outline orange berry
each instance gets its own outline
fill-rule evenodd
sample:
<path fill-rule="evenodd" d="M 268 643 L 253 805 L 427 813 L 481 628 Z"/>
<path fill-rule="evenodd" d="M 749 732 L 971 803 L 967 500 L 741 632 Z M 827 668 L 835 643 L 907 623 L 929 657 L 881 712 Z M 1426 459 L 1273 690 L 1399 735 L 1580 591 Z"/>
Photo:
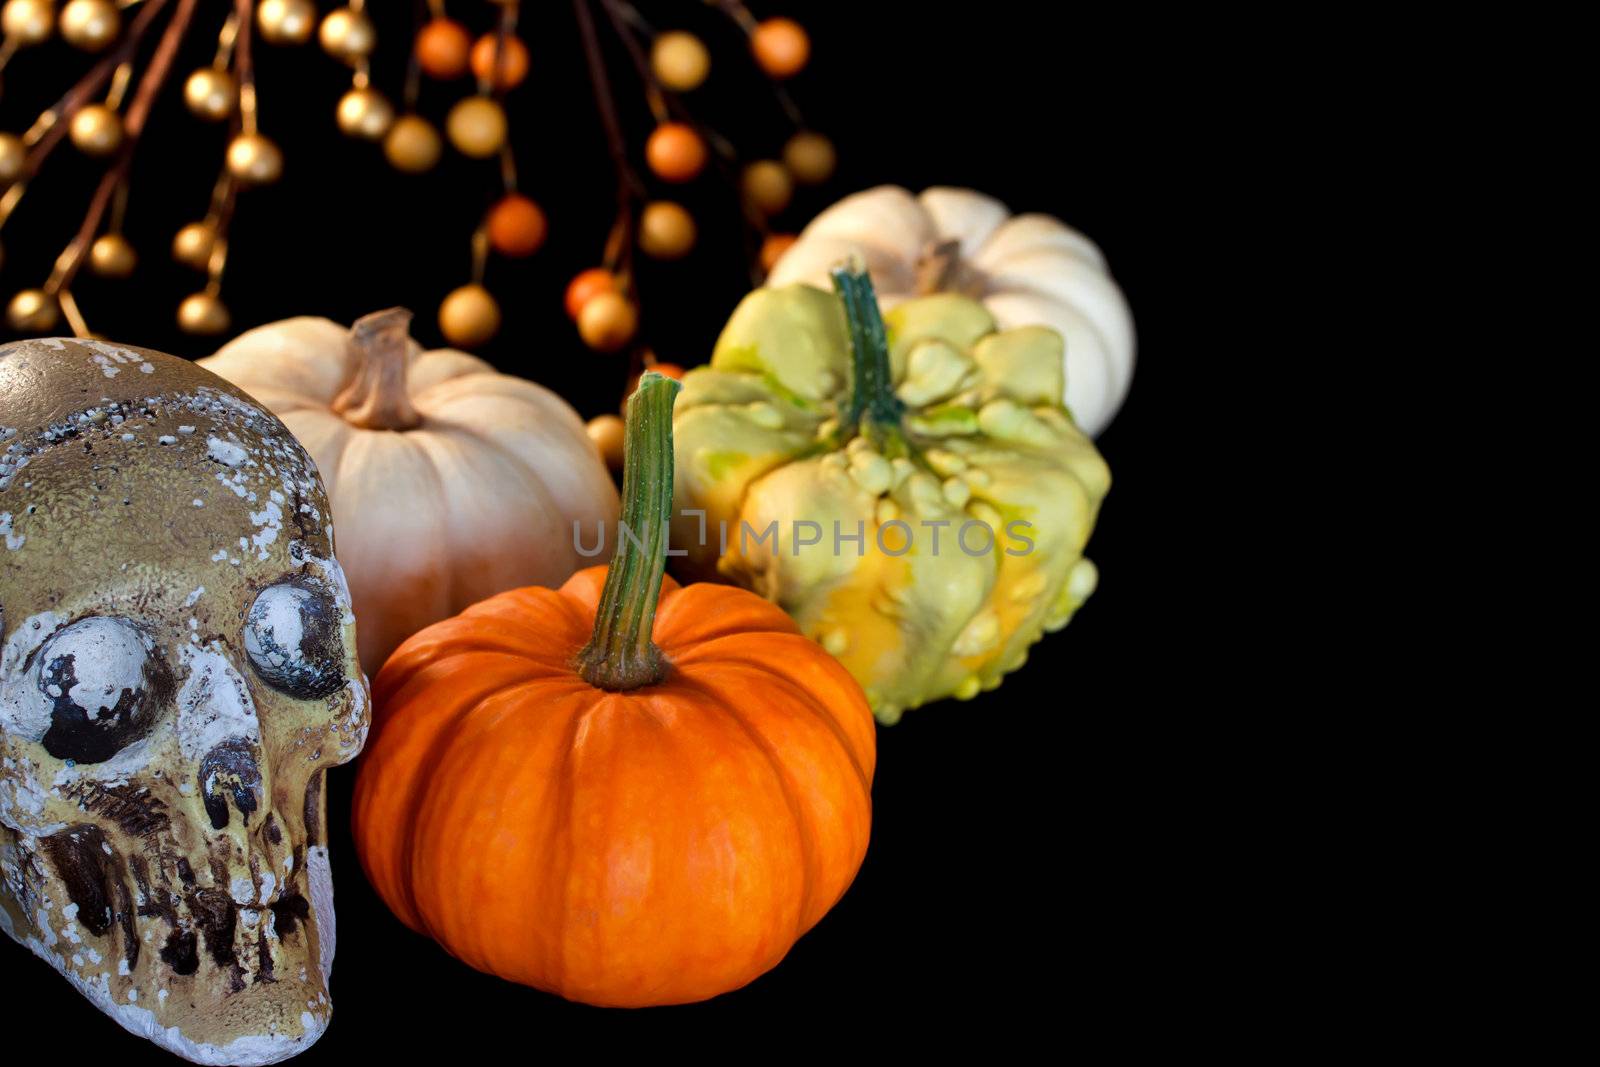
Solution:
<path fill-rule="evenodd" d="M 540 248 L 546 238 L 547 224 L 545 214 L 532 199 L 516 193 L 509 193 L 491 208 L 487 220 L 487 229 L 491 246 L 500 254 L 511 257 L 529 256 Z"/>
<path fill-rule="evenodd" d="M 793 234 L 771 234 L 765 238 L 761 247 L 759 259 L 763 272 L 770 273 L 780 258 L 797 241 L 797 236 Z"/>
<path fill-rule="evenodd" d="M 810 42 L 804 29 L 792 19 L 779 17 L 765 20 L 756 27 L 750 38 L 751 49 L 758 64 L 767 75 L 776 79 L 786 79 L 800 72 L 806 65 L 809 58 Z"/>
<path fill-rule="evenodd" d="M 602 268 L 592 268 L 581 272 L 571 280 L 565 294 L 565 308 L 570 318 L 576 320 L 584 307 L 592 298 L 602 293 L 615 291 L 617 287 L 617 279 L 612 273 Z"/>
<path fill-rule="evenodd" d="M 446 18 L 431 20 L 419 31 L 415 41 L 415 53 L 422 70 L 432 78 L 446 80 L 459 77 L 467 71 L 471 40 L 466 30 L 459 22 Z"/>
<path fill-rule="evenodd" d="M 690 181 L 704 169 L 707 155 L 706 147 L 700 136 L 690 127 L 682 123 L 668 122 L 657 127 L 647 140 L 645 151 L 646 160 L 650 170 L 664 181 L 678 183 Z"/>
<path fill-rule="evenodd" d="M 528 49 L 516 35 L 506 35 L 504 42 L 504 51 L 499 64 L 495 87 L 502 90 L 513 88 L 521 83 L 527 76 L 530 61 Z M 489 33 L 479 38 L 472 48 L 470 61 L 473 72 L 481 80 L 489 79 L 495 64 L 497 45 L 497 34 Z"/>

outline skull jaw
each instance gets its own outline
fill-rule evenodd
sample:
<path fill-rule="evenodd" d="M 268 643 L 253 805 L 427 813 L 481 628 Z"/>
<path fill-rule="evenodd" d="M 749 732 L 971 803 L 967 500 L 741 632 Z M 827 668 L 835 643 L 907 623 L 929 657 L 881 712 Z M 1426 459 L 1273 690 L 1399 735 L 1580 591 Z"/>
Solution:
<path fill-rule="evenodd" d="M 194 1063 L 250 1065 L 275 1063 L 301 1053 L 321 1036 L 332 1012 L 327 987 L 333 952 L 333 921 L 326 849 L 308 848 L 304 892 L 309 912 L 281 937 L 273 935 L 274 976 L 267 980 L 248 979 L 241 985 L 236 974 L 221 968 L 202 948 L 200 968 L 190 975 L 178 975 L 160 952 L 170 926 L 159 917 L 140 917 L 136 926 L 141 944 L 136 968 L 127 968 L 120 929 L 115 925 L 102 936 L 85 929 L 59 906 L 67 892 L 52 876 L 26 896 L 52 902 L 31 917 L 13 890 L 22 869 L 40 870 L 34 839 L 0 826 L 0 848 L 5 866 L 6 892 L 0 895 L 0 929 L 58 971 L 87 999 L 126 1030 Z"/>

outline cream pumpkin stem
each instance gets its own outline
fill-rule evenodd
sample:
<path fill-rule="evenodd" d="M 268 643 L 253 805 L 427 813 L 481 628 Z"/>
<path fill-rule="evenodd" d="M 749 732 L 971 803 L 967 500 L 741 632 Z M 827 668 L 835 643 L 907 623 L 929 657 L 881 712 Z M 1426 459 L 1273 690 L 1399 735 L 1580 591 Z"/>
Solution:
<path fill-rule="evenodd" d="M 591 639 L 578 656 L 578 673 L 591 685 L 610 691 L 630 690 L 660 682 L 667 673 L 667 662 L 651 638 L 664 573 L 674 487 L 672 413 L 679 382 L 648 370 L 627 403 L 621 516 L 617 547 L 598 606 Z"/>
<path fill-rule="evenodd" d="M 850 339 L 852 366 L 852 384 L 845 424 L 853 430 L 865 419 L 879 428 L 899 428 L 903 403 L 894 395 L 886 331 L 870 276 L 858 262 L 852 262 L 831 270 L 834 289 L 843 303 Z"/>
<path fill-rule="evenodd" d="M 353 325 L 347 342 L 352 350 L 352 372 L 349 380 L 333 402 L 333 410 L 351 424 L 366 429 L 403 431 L 420 426 L 422 419 L 411 401 L 407 387 L 408 327 L 413 315 L 408 309 L 398 307 L 367 314 Z"/>
<path fill-rule="evenodd" d="M 932 295 L 955 287 L 960 257 L 960 242 L 954 239 L 937 242 L 931 242 L 924 248 L 915 265 L 915 293 L 920 296 Z"/>

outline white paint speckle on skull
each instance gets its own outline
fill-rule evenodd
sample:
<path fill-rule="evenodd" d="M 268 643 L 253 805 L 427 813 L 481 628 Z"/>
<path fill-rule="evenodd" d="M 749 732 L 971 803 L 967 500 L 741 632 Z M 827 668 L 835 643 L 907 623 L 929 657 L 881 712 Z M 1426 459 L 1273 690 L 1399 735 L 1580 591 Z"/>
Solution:
<path fill-rule="evenodd" d="M 26 541 L 26 536 L 13 533 L 13 517 L 11 512 L 0 512 L 0 535 L 3 535 L 7 550 L 16 551 L 22 548 Z"/>
<path fill-rule="evenodd" d="M 208 457 L 230 468 L 235 468 L 246 462 L 248 455 L 244 447 L 235 442 L 226 441 L 214 436 L 209 436 L 207 440 Z"/>

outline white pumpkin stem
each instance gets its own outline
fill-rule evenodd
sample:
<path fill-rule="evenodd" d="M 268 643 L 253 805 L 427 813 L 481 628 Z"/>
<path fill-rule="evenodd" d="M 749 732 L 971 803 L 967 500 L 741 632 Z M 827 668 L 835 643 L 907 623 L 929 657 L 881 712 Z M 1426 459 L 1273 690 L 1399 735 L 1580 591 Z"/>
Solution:
<path fill-rule="evenodd" d="M 578 656 L 578 673 L 592 686 L 610 691 L 623 691 L 658 683 L 666 676 L 667 662 L 651 638 L 665 566 L 674 488 L 672 409 L 681 384 L 654 371 L 646 371 L 627 403 L 621 516 L 616 553 L 610 565 L 596 614 L 592 638 Z"/>
<path fill-rule="evenodd" d="M 352 374 L 332 404 L 333 410 L 351 424 L 365 429 L 402 431 L 418 427 L 423 420 L 411 401 L 407 387 L 408 327 L 413 315 L 408 309 L 398 307 L 365 315 L 353 325 L 347 342 L 352 350 Z"/>
<path fill-rule="evenodd" d="M 955 239 L 939 242 L 930 242 L 920 255 L 915 267 L 915 292 L 919 295 L 929 295 L 953 289 L 952 283 L 956 277 L 960 261 L 960 242 Z"/>

